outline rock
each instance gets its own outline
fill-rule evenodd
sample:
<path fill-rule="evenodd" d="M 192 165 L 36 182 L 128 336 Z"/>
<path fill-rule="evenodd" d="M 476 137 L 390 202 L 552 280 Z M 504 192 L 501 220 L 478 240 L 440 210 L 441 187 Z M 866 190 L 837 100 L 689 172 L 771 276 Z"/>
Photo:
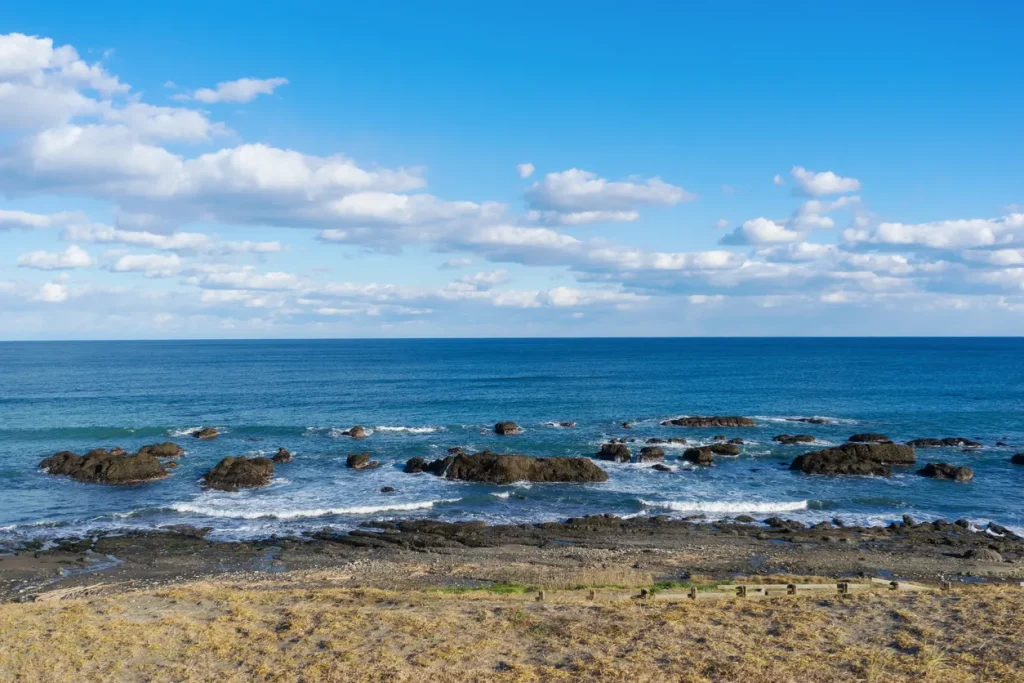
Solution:
<path fill-rule="evenodd" d="M 794 445 L 806 443 L 811 443 L 815 442 L 815 437 L 811 435 L 805 434 L 789 435 L 791 434 L 783 434 L 772 437 L 772 440 L 784 445 Z"/>
<path fill-rule="evenodd" d="M 1024 453 L 1019 453 L 1012 456 L 1011 460 L 1011 464 L 1024 465 Z"/>
<path fill-rule="evenodd" d="M 892 440 L 886 435 L 878 433 L 858 433 L 849 437 L 848 441 L 854 443 L 888 443 Z"/>
<path fill-rule="evenodd" d="M 577 423 L 573 421 L 565 421 L 561 422 L 558 422 L 557 425 L 564 428 L 575 428 L 577 425 Z"/>
<path fill-rule="evenodd" d="M 729 439 L 728 443 L 730 444 L 737 445 L 741 445 L 745 444 L 745 442 L 743 438 L 737 438 L 739 437 L 735 438 Z"/>
<path fill-rule="evenodd" d="M 521 430 L 519 426 L 515 423 L 510 421 L 503 421 L 495 424 L 494 429 L 494 433 L 501 435 L 515 435 L 520 434 Z"/>
<path fill-rule="evenodd" d="M 249 458 L 241 457 L 225 457 L 217 465 L 204 475 L 203 479 L 206 486 L 214 489 L 228 491 L 235 491 L 241 488 L 261 487 L 269 484 L 274 472 L 274 464 L 271 459 L 264 457 Z"/>
<path fill-rule="evenodd" d="M 658 446 L 646 446 L 641 449 L 638 458 L 638 462 L 644 463 L 663 460 L 665 456 L 664 450 Z"/>
<path fill-rule="evenodd" d="M 734 518 L 734 522 L 745 523 L 755 523 L 756 519 L 748 515 L 739 515 Z"/>
<path fill-rule="evenodd" d="M 968 467 L 959 467 L 944 463 L 935 463 L 929 464 L 917 471 L 917 475 L 938 479 L 946 479 L 964 482 L 973 481 L 974 472 Z"/>
<path fill-rule="evenodd" d="M 695 464 L 709 466 L 713 464 L 714 460 L 714 455 L 710 446 L 704 446 L 706 447 L 690 448 L 686 449 L 682 454 L 682 458 L 687 461 Z"/>
<path fill-rule="evenodd" d="M 366 469 L 373 469 L 379 467 L 380 463 L 377 461 L 371 461 L 371 454 L 367 452 L 362 453 L 350 453 L 346 460 L 346 467 L 359 470 Z"/>
<path fill-rule="evenodd" d="M 660 472 L 672 472 L 673 468 L 670 467 L 661 463 L 656 464 L 652 466 L 652 470 L 653 469 Z"/>
<path fill-rule="evenodd" d="M 676 444 L 683 445 L 687 444 L 687 439 L 680 437 L 670 438 L 666 441 L 671 444 Z"/>
<path fill-rule="evenodd" d="M 424 458 L 416 456 L 408 460 L 403 468 L 403 472 L 408 474 L 415 473 L 420 473 L 426 471 L 427 462 Z"/>
<path fill-rule="evenodd" d="M 756 426 L 756 422 L 750 418 L 738 416 L 689 416 L 666 420 L 660 424 L 667 426 L 670 425 L 695 428 L 724 427 L 730 428 L 735 427 L 751 427 Z"/>
<path fill-rule="evenodd" d="M 141 447 L 138 452 L 140 455 L 145 454 L 151 455 L 158 458 L 174 458 L 179 457 L 185 453 L 182 447 L 175 443 L 171 442 L 165 442 L 158 444 L 146 445 Z"/>
<path fill-rule="evenodd" d="M 178 463 L 174 461 L 171 461 L 164 464 L 165 469 L 174 469 L 178 467 Z"/>
<path fill-rule="evenodd" d="M 109 454 L 115 456 L 122 456 L 127 454 L 126 449 L 119 447 L 115 447 L 109 450 Z"/>
<path fill-rule="evenodd" d="M 908 441 L 907 445 L 917 448 L 958 447 L 965 448 L 979 448 L 983 444 L 961 437 L 948 437 L 943 439 L 933 438 L 925 438 Z"/>
<path fill-rule="evenodd" d="M 713 454 L 725 456 L 737 456 L 741 454 L 741 450 L 737 445 L 729 443 L 716 443 L 709 446 Z"/>
<path fill-rule="evenodd" d="M 602 445 L 600 451 L 594 456 L 601 460 L 622 463 L 631 462 L 632 456 L 630 449 L 626 446 L 620 443 L 608 443 Z"/>
<path fill-rule="evenodd" d="M 764 519 L 764 524 L 775 529 L 796 530 L 800 530 L 806 528 L 803 523 L 793 520 L 787 520 L 776 516 Z"/>
<path fill-rule="evenodd" d="M 910 465 L 915 463 L 914 450 L 911 446 L 890 443 L 848 443 L 837 447 L 809 453 L 796 457 L 789 469 L 811 474 L 842 474 L 892 476 L 890 465 Z"/>
<path fill-rule="evenodd" d="M 984 547 L 975 547 L 969 549 L 960 556 L 977 562 L 1000 563 L 1005 561 L 1002 555 L 998 552 L 990 548 Z"/>
<path fill-rule="evenodd" d="M 381 493 L 386 494 L 393 493 L 395 492 L 395 488 L 388 486 L 386 486 L 379 489 L 380 494 Z"/>
<path fill-rule="evenodd" d="M 286 449 L 281 446 L 271 460 L 276 464 L 286 463 L 291 462 L 293 455 Z"/>
<path fill-rule="evenodd" d="M 445 475 L 447 479 L 501 484 L 509 484 L 520 481 L 539 482 L 564 482 L 579 483 L 602 482 L 607 481 L 608 477 L 607 473 L 587 458 L 555 457 L 551 458 L 536 458 L 524 455 L 499 455 L 486 451 L 474 454 L 459 454 L 452 462 Z"/>
<path fill-rule="evenodd" d="M 1004 447 L 1008 446 L 1008 444 L 1004 442 L 1000 441 L 997 441 L 995 444 L 996 447 Z"/>
<path fill-rule="evenodd" d="M 450 455 L 456 455 L 463 452 L 463 448 L 461 447 L 451 447 L 447 449 L 447 453 Z"/>
<path fill-rule="evenodd" d="M 95 449 L 83 456 L 68 451 L 62 451 L 42 461 L 39 466 L 49 474 L 67 476 L 81 482 L 111 484 L 130 484 L 156 480 L 168 476 L 168 471 L 156 456 L 147 453 L 125 454 L 122 449 L 120 454 L 99 449 Z"/>
<path fill-rule="evenodd" d="M 633 427 L 632 423 L 627 421 L 628 422 L 624 422 L 621 424 L 622 428 L 626 429 L 630 429 Z"/>
<path fill-rule="evenodd" d="M 713 438 L 714 441 L 726 441 L 727 439 L 725 435 L 715 435 Z"/>
<path fill-rule="evenodd" d="M 218 430 L 213 427 L 204 427 L 196 431 L 192 432 L 192 436 L 196 438 L 205 440 L 217 438 L 219 434 Z"/>
<path fill-rule="evenodd" d="M 364 439 L 367 437 L 367 433 L 363 427 L 359 425 L 355 425 L 349 429 L 342 432 L 341 434 L 348 437 L 355 439 Z"/>
<path fill-rule="evenodd" d="M 786 421 L 820 425 L 826 425 L 831 424 L 834 422 L 826 418 L 816 417 L 792 417 L 790 418 L 785 418 Z"/>
<path fill-rule="evenodd" d="M 663 439 L 657 438 L 649 438 L 644 442 L 647 444 L 662 444 L 667 442 Z"/>

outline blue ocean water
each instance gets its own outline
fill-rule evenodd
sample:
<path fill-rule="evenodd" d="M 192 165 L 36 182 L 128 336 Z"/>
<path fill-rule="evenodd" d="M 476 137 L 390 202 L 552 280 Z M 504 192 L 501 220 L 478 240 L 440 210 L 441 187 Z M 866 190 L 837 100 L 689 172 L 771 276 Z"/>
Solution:
<path fill-rule="evenodd" d="M 1024 339 L 519 339 L 515 340 L 385 340 L 0 343 L 0 540 L 66 536 L 105 530 L 184 524 L 213 527 L 216 538 L 259 537 L 325 527 L 348 528 L 370 519 L 416 516 L 497 523 L 552 520 L 590 513 L 692 515 L 780 514 L 807 520 L 839 518 L 880 524 L 900 516 L 995 521 L 1024 531 L 1024 467 L 1010 465 L 1011 454 L 1024 450 Z M 685 437 L 692 442 L 708 442 L 718 433 L 747 440 L 740 457 L 718 458 L 714 468 L 693 468 L 676 460 L 681 448 L 666 448 L 674 473 L 658 473 L 646 465 L 599 463 L 611 474 L 608 483 L 495 486 L 450 482 L 426 474 L 404 475 L 400 468 L 410 456 L 439 457 L 451 446 L 544 456 L 591 455 L 610 437 Z M 973 484 L 933 481 L 903 470 L 891 478 L 807 476 L 782 466 L 811 447 L 774 445 L 773 434 L 810 433 L 826 443 L 842 443 L 852 432 L 881 431 L 898 441 L 921 437 L 966 436 L 986 445 L 971 454 L 957 449 L 918 450 L 918 461 L 969 464 L 976 472 Z M 172 438 L 188 450 L 169 479 L 125 487 L 86 484 L 42 473 L 38 461 L 57 451 L 119 446 L 129 449 Z M 234 493 L 203 491 L 198 478 L 225 455 L 271 454 L 282 445 L 296 454 L 292 463 L 280 465 L 270 487 Z M 660 426 L 664 418 L 705 413 L 756 417 L 756 428 L 699 430 Z M 369 450 L 384 466 L 371 472 L 345 469 L 346 454 Z M 517 437 L 500 437 L 490 432 L 495 421 L 516 420 L 526 431 Z M 214 441 L 198 441 L 187 434 L 200 426 L 216 426 L 223 434 Z M 365 441 L 355 442 L 339 433 L 357 423 L 373 431 Z M 830 417 L 833 425 L 810 425 L 785 421 L 800 416 Z M 564 419 L 578 422 L 573 430 L 548 425 Z"/>

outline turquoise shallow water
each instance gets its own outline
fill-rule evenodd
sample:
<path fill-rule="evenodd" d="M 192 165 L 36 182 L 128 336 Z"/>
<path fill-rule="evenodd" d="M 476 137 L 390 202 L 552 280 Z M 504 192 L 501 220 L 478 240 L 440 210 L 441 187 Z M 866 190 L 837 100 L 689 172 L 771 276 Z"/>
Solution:
<path fill-rule="evenodd" d="M 1010 455 L 1024 450 L 1024 339 L 584 339 L 576 340 L 401 340 L 0 343 L 0 540 L 62 536 L 105 529 L 152 528 L 169 524 L 210 525 L 221 538 L 254 537 L 330 526 L 351 527 L 371 518 L 417 516 L 494 522 L 547 520 L 592 513 L 690 515 L 781 514 L 809 520 L 834 517 L 881 523 L 908 513 L 918 518 L 966 518 L 1024 528 L 1024 468 L 1009 465 Z M 401 465 L 411 456 L 438 457 L 450 446 L 547 456 L 593 454 L 607 437 L 681 437 L 708 442 L 717 432 L 747 439 L 741 457 L 719 459 L 715 467 L 658 473 L 645 466 L 602 463 L 611 476 L 606 484 L 483 486 L 401 473 Z M 773 434 L 805 432 L 835 444 L 857 431 L 881 431 L 898 441 L 918 437 L 967 436 L 987 445 L 970 455 L 957 449 L 918 450 L 919 461 L 970 464 L 977 476 L 970 485 L 928 480 L 907 471 L 888 479 L 811 477 L 781 467 L 809 448 L 773 445 Z M 175 439 L 188 450 L 170 479 L 135 486 L 107 488 L 44 475 L 38 461 L 58 450 L 119 446 L 129 449 L 165 439 Z M 197 479 L 225 455 L 271 454 L 282 445 L 297 454 L 268 488 L 231 494 L 203 491 Z M 735 414 L 756 417 L 758 428 L 688 430 L 659 426 L 662 419 L 687 414 Z M 384 466 L 369 473 L 345 469 L 345 456 L 353 450 L 370 450 Z M 488 430 L 502 419 L 513 419 L 526 429 L 519 437 L 497 437 Z M 217 426 L 223 433 L 216 441 L 199 442 L 186 434 L 201 425 Z M 373 430 L 368 440 L 354 443 L 339 433 L 355 423 Z M 836 424 L 818 426 L 785 422 L 795 416 L 827 416 Z M 579 423 L 574 430 L 546 425 L 562 419 Z M 379 494 L 381 486 L 395 486 L 395 495 Z M 629 432 L 619 426 L 626 419 L 636 424 Z M 675 466 L 677 449 L 666 449 Z"/>

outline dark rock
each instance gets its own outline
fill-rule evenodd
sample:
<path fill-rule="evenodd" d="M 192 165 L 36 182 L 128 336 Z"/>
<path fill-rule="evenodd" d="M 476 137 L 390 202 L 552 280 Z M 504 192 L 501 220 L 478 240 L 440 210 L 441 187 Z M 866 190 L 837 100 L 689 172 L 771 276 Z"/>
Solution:
<path fill-rule="evenodd" d="M 1024 465 L 1024 453 L 1019 453 L 1012 456 L 1011 460 L 1011 464 Z"/>
<path fill-rule="evenodd" d="M 578 424 L 574 421 L 564 421 L 555 423 L 557 426 L 565 428 L 575 428 Z"/>
<path fill-rule="evenodd" d="M 816 417 L 797 417 L 795 418 L 785 418 L 786 421 L 820 425 L 824 425 L 833 424 L 832 420 L 826 418 Z"/>
<path fill-rule="evenodd" d="M 713 438 L 714 441 L 726 441 L 727 439 L 725 435 L 715 435 Z"/>
<path fill-rule="evenodd" d="M 503 421 L 495 424 L 494 429 L 494 433 L 501 435 L 518 435 L 521 431 L 520 427 L 515 423 L 510 421 Z"/>
<path fill-rule="evenodd" d="M 687 444 L 687 439 L 680 437 L 676 437 L 674 438 L 669 438 L 666 442 L 673 444 L 678 444 L 683 445 Z"/>
<path fill-rule="evenodd" d="M 772 440 L 784 445 L 794 445 L 806 443 L 811 443 L 815 442 L 815 437 L 811 435 L 805 434 L 789 435 L 791 434 L 783 434 L 772 437 Z"/>
<path fill-rule="evenodd" d="M 379 492 L 382 493 L 387 494 L 396 492 L 394 488 L 389 486 L 385 486 L 380 489 Z"/>
<path fill-rule="evenodd" d="M 657 438 L 650 438 L 645 441 L 646 444 L 662 444 L 667 442 L 663 439 Z"/>
<path fill-rule="evenodd" d="M 408 460 L 405 465 L 403 471 L 405 473 L 418 473 L 426 471 L 427 462 L 424 458 L 416 456 Z"/>
<path fill-rule="evenodd" d="M 364 439 L 367 437 L 367 433 L 363 427 L 359 425 L 355 425 L 349 429 L 342 432 L 342 435 L 347 436 L 354 439 Z"/>
<path fill-rule="evenodd" d="M 346 465 L 348 468 L 360 470 L 365 469 L 373 469 L 379 467 L 380 463 L 377 461 L 371 461 L 371 453 L 365 452 L 363 453 L 350 453 L 346 460 Z"/>
<path fill-rule="evenodd" d="M 286 449 L 282 447 L 278 449 L 276 454 L 272 457 L 272 461 L 276 464 L 286 463 L 291 462 L 293 455 Z"/>
<path fill-rule="evenodd" d="M 652 470 L 653 469 L 660 472 L 670 472 L 674 470 L 670 467 L 661 463 L 657 463 L 652 466 Z"/>
<path fill-rule="evenodd" d="M 673 419 L 665 420 L 661 424 L 666 426 L 671 425 L 677 426 L 698 428 L 721 427 L 751 427 L 756 426 L 756 422 L 750 418 L 738 416 L 689 416 Z"/>
<path fill-rule="evenodd" d="M 990 548 L 984 547 L 975 547 L 969 549 L 960 556 L 978 562 L 997 563 L 1005 562 L 1003 556 L 998 552 Z"/>
<path fill-rule="evenodd" d="M 741 454 L 741 449 L 736 444 L 728 443 L 716 443 L 709 446 L 713 454 L 725 456 L 737 456 Z"/>
<path fill-rule="evenodd" d="M 451 465 L 455 458 L 447 455 L 446 457 L 434 460 L 425 466 L 425 471 L 436 476 L 443 476 Z"/>
<path fill-rule="evenodd" d="M 499 455 L 486 451 L 470 455 L 466 454 L 459 454 L 448 468 L 445 476 L 449 479 L 500 484 L 508 484 L 520 481 L 541 482 L 565 482 L 582 483 L 607 481 L 609 475 L 587 458 L 556 457 L 552 458 L 536 458 L 524 455 Z"/>
<path fill-rule="evenodd" d="M 735 438 L 729 439 L 728 443 L 730 444 L 737 445 L 743 445 L 745 442 L 743 438 L 736 437 L 738 438 Z"/>
<path fill-rule="evenodd" d="M 858 433 L 849 437 L 848 441 L 854 443 L 888 443 L 892 440 L 886 435 L 878 433 Z"/>
<path fill-rule="evenodd" d="M 240 488 L 260 487 L 269 484 L 274 472 L 274 464 L 271 459 L 264 457 L 251 458 L 239 457 L 225 457 L 217 465 L 204 475 L 203 479 L 206 486 L 210 488 L 227 491 L 234 491 Z"/>
<path fill-rule="evenodd" d="M 160 458 L 174 458 L 179 457 L 185 453 L 182 447 L 175 443 L 171 442 L 164 442 L 159 444 L 146 445 L 141 447 L 138 452 L 141 455 L 145 454 Z"/>
<path fill-rule="evenodd" d="M 734 521 L 741 523 L 753 523 L 757 520 L 749 515 L 739 515 L 734 518 Z"/>
<path fill-rule="evenodd" d="M 93 483 L 114 484 L 131 484 L 155 480 L 168 476 L 168 471 L 156 456 L 147 453 L 127 455 L 122 451 L 120 455 L 100 449 L 94 449 L 83 457 L 69 451 L 63 451 L 43 460 L 40 465 L 48 474 L 68 476 L 78 481 Z"/>
<path fill-rule="evenodd" d="M 773 516 L 764 520 L 764 524 L 775 529 L 786 530 L 801 530 L 805 528 L 804 524 L 800 522 L 792 520 L 788 520 L 775 516 Z"/>
<path fill-rule="evenodd" d="M 600 451 L 594 456 L 601 460 L 622 463 L 631 462 L 632 456 L 630 449 L 626 446 L 620 443 L 609 443 L 602 445 Z"/>
<path fill-rule="evenodd" d="M 907 445 L 917 448 L 958 447 L 965 448 L 979 448 L 983 444 L 961 437 L 948 437 L 943 439 L 933 438 L 925 438 L 908 441 Z"/>
<path fill-rule="evenodd" d="M 1000 441 L 997 441 L 995 444 L 996 447 L 1004 447 L 1008 446 L 1008 444 L 1004 442 Z"/>
<path fill-rule="evenodd" d="M 706 447 L 688 448 L 682 453 L 682 458 L 687 461 L 699 465 L 711 466 L 714 461 L 714 455 L 711 446 L 704 446 Z"/>
<path fill-rule="evenodd" d="M 463 452 L 463 448 L 461 447 L 452 447 L 447 449 L 447 453 L 450 455 L 456 455 Z"/>
<path fill-rule="evenodd" d="M 219 433 L 217 429 L 213 427 L 204 427 L 196 431 L 192 432 L 192 436 L 196 438 L 206 440 L 215 438 L 219 436 Z"/>
<path fill-rule="evenodd" d="M 633 427 L 632 423 L 627 421 L 628 422 L 624 422 L 621 424 L 622 428 L 626 429 L 630 429 Z"/>
<path fill-rule="evenodd" d="M 848 443 L 840 446 L 802 455 L 796 458 L 790 466 L 791 470 L 801 471 L 810 474 L 843 474 L 889 476 L 893 473 L 889 465 L 910 465 L 915 463 L 914 449 L 909 446 L 890 443 Z"/>
<path fill-rule="evenodd" d="M 644 463 L 663 460 L 665 456 L 664 450 L 658 446 L 646 446 L 641 449 L 638 458 L 638 462 Z"/>
<path fill-rule="evenodd" d="M 164 464 L 165 469 L 175 469 L 178 467 L 178 463 L 175 461 L 170 461 Z"/>
<path fill-rule="evenodd" d="M 948 479 L 963 482 L 967 482 L 973 480 L 973 471 L 968 467 L 959 467 L 944 463 L 932 463 L 917 471 L 917 475 L 938 479 Z"/>

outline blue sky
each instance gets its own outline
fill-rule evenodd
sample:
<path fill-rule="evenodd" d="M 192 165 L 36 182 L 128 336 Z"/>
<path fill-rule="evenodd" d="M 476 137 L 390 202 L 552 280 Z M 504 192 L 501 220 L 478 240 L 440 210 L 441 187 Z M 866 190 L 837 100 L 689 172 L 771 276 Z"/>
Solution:
<path fill-rule="evenodd" d="M 1024 60 L 1018 45 L 1024 10 L 1016 3 L 860 3 L 852 7 L 821 3 L 365 3 L 350 5 L 175 3 L 171 6 L 103 3 L 5 7 L 0 26 L 0 339 L 212 337 L 1021 334 L 1024 330 Z"/>

